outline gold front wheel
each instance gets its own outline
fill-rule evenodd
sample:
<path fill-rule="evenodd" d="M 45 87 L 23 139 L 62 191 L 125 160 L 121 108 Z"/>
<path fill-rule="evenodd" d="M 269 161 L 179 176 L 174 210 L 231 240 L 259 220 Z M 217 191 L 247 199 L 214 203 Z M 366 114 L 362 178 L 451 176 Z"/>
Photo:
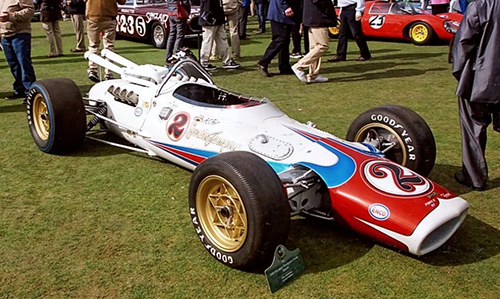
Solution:
<path fill-rule="evenodd" d="M 241 248 L 246 239 L 248 222 L 245 206 L 239 194 L 233 185 L 228 181 L 222 177 L 217 175 L 209 175 L 200 183 L 196 197 L 196 203 L 201 227 L 206 232 L 206 236 L 219 248 L 227 252 L 234 252 Z"/>
<path fill-rule="evenodd" d="M 189 190 L 189 196 L 190 216 L 198 238 L 202 243 L 204 248 L 218 261 L 230 267 L 243 270 L 262 270 L 270 265 L 276 248 L 280 244 L 285 244 L 290 226 L 290 207 L 281 181 L 276 173 L 269 164 L 259 157 L 249 152 L 235 151 L 220 154 L 207 159 L 198 166 L 193 173 Z"/>

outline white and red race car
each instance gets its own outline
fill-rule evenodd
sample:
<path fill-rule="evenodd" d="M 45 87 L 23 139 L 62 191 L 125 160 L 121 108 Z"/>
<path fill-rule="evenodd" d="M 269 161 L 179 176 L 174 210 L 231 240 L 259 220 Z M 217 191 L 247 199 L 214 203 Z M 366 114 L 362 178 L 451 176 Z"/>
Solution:
<path fill-rule="evenodd" d="M 417 255 L 422 255 L 436 249 L 449 239 L 466 217 L 469 205 L 466 201 L 427 178 L 434 165 L 436 150 L 433 135 L 424 120 L 409 109 L 391 105 L 371 109 L 357 117 L 348 130 L 347 142 L 315 128 L 314 123 L 302 124 L 288 117 L 267 99 L 242 95 L 218 88 L 198 62 L 187 54 L 169 68 L 151 65 L 138 65 L 114 53 L 104 50 L 100 56 L 86 53 L 87 58 L 119 74 L 121 78 L 101 82 L 92 87 L 87 98 L 83 99 L 77 86 L 70 79 L 49 79 L 35 82 L 29 92 L 27 109 L 29 126 L 34 140 L 39 149 L 47 153 L 60 153 L 77 149 L 88 138 L 162 158 L 194 171 L 189 188 L 189 211 L 195 231 L 206 250 L 218 260 L 230 267 L 247 270 L 266 267 L 270 264 L 275 248 L 287 240 L 292 216 L 300 215 L 345 223 L 358 232 L 383 243 Z M 116 143 L 105 139 L 103 132 L 112 132 L 130 143 Z"/>

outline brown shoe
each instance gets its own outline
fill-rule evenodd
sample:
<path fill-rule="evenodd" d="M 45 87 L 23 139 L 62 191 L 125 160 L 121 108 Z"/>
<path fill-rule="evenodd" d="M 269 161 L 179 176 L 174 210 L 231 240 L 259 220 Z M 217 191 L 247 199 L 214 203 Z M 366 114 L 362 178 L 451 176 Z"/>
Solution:
<path fill-rule="evenodd" d="M 79 52 L 85 52 L 85 49 L 74 48 L 70 50 L 70 51 L 74 53 Z"/>
<path fill-rule="evenodd" d="M 344 56 L 337 55 L 327 60 L 330 62 L 333 62 L 346 61 L 346 57 Z"/>

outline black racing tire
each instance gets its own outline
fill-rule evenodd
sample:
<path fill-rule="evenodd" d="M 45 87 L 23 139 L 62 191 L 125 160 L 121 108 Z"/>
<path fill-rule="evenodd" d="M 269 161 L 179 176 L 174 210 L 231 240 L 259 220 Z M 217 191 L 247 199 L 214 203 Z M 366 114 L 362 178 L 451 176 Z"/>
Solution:
<path fill-rule="evenodd" d="M 158 23 L 154 23 L 151 27 L 151 32 L 150 34 L 151 42 L 153 46 L 160 49 L 164 49 L 168 38 L 166 29 L 165 28 L 162 24 Z"/>
<path fill-rule="evenodd" d="M 59 154 L 78 149 L 84 142 L 86 130 L 86 115 L 85 108 L 79 88 L 72 80 L 64 78 L 54 78 L 34 82 L 31 87 L 27 99 L 27 118 L 31 134 L 35 143 L 40 150 L 46 153 L 55 154 Z"/>
<path fill-rule="evenodd" d="M 372 108 L 358 116 L 351 124 L 345 140 L 359 142 L 366 142 L 376 146 L 380 150 L 386 150 L 385 155 L 387 158 L 424 176 L 428 176 L 432 170 L 435 163 L 436 153 L 436 146 L 433 134 L 426 122 L 415 112 L 405 107 L 394 105 L 383 106 Z M 393 145 L 392 149 L 389 144 Z"/>
<path fill-rule="evenodd" d="M 190 213 L 195 230 L 205 249 L 220 262 L 232 268 L 249 271 L 262 270 L 270 265 L 277 245 L 286 243 L 290 227 L 290 207 L 281 182 L 274 170 L 263 159 L 249 152 L 228 152 L 207 159 L 196 168 L 192 176 L 189 191 L 189 201 Z"/>
<path fill-rule="evenodd" d="M 409 30 L 409 37 L 413 44 L 418 45 L 425 45 L 430 44 L 434 36 L 434 32 L 431 26 L 428 24 L 424 22 L 417 22 L 413 24 L 412 24 Z"/>

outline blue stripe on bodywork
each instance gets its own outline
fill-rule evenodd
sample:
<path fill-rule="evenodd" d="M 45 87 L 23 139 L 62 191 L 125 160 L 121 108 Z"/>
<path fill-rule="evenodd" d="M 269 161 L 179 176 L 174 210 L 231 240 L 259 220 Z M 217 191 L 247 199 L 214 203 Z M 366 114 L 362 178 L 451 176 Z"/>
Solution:
<path fill-rule="evenodd" d="M 195 161 L 172 151 L 167 148 L 172 148 L 181 151 L 185 152 L 191 155 L 195 155 L 207 159 L 211 157 L 219 154 L 220 153 L 184 147 L 170 144 L 162 143 L 154 141 L 149 141 L 156 146 L 165 151 L 197 167 L 200 164 Z M 272 161 L 266 161 L 272 168 L 278 174 L 290 168 L 291 165 Z"/>
<path fill-rule="evenodd" d="M 305 166 L 313 170 L 320 176 L 327 186 L 329 188 L 337 187 L 347 182 L 354 174 L 356 170 L 356 163 L 351 157 L 340 150 L 322 141 L 322 139 L 326 139 L 330 142 L 337 144 L 339 148 L 346 145 L 341 144 L 333 139 L 329 138 L 322 138 L 311 133 L 302 131 L 297 128 L 288 128 L 305 138 L 318 144 L 337 156 L 338 160 L 334 165 L 324 166 L 308 162 L 298 162 L 297 164 Z"/>
<path fill-rule="evenodd" d="M 319 140 L 318 144 L 334 154 L 338 157 L 338 161 L 334 164 L 329 166 L 325 166 L 319 165 L 313 163 L 305 162 L 296 163 L 305 166 L 315 171 L 324 181 L 328 188 L 332 188 L 337 187 L 347 182 L 354 174 L 356 170 L 356 163 L 351 157 L 339 150 Z"/>

